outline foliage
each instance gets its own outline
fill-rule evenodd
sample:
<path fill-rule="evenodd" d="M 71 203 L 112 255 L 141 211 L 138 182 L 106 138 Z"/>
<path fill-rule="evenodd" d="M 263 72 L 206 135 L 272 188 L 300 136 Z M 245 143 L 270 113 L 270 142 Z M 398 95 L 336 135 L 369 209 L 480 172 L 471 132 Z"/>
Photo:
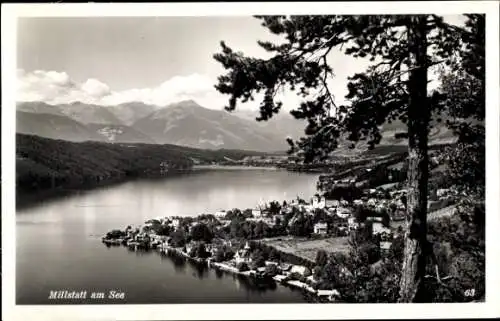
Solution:
<path fill-rule="evenodd" d="M 125 232 L 117 229 L 107 232 L 105 238 L 108 239 L 114 239 L 122 237 L 128 235 Z"/>
<path fill-rule="evenodd" d="M 316 259 L 315 261 L 316 265 L 321 267 L 325 265 L 328 261 L 328 256 L 325 250 L 319 250 L 317 253 Z"/>
<path fill-rule="evenodd" d="M 427 186 L 428 182 L 428 139 L 433 111 L 441 112 L 449 106 L 445 102 L 448 97 L 438 92 L 428 93 L 427 88 L 429 67 L 445 63 L 450 66 L 465 42 L 463 61 L 468 65 L 464 69 L 479 78 L 483 73 L 480 52 L 484 45 L 484 16 L 470 14 L 467 28 L 458 28 L 445 23 L 444 18 L 434 15 L 367 15 L 359 16 L 337 15 L 317 15 L 313 16 L 257 16 L 270 33 L 284 37 L 283 43 L 258 42 L 261 47 L 271 54 L 271 58 L 263 59 L 248 57 L 221 42 L 222 52 L 214 55 L 215 60 L 221 63 L 228 73 L 219 76 L 216 88 L 221 93 L 230 95 L 227 110 L 234 110 L 238 102 L 245 102 L 255 99 L 255 95 L 263 93 L 258 120 L 267 120 L 280 111 L 282 104 L 275 95 L 283 88 L 296 92 L 303 98 L 299 108 L 291 111 L 296 118 L 308 120 L 304 137 L 296 141 L 289 140 L 291 151 L 301 155 L 305 162 L 327 159 L 338 146 L 344 133 L 354 143 L 364 139 L 370 149 L 381 142 L 380 126 L 396 120 L 408 124 L 407 130 L 410 164 L 408 175 L 408 184 L 413 187 L 408 203 L 411 220 L 412 233 L 407 233 L 408 264 L 403 265 L 404 271 L 401 280 L 401 301 L 414 301 L 422 280 L 422 264 L 427 252 L 410 261 L 411 256 L 422 249 L 418 247 L 426 241 Z M 335 48 L 352 57 L 369 58 L 373 63 L 365 72 L 356 74 L 349 78 L 347 98 L 350 104 L 344 106 L 337 106 L 329 89 L 328 80 L 334 73 L 328 62 L 329 53 Z M 478 100 L 484 101 L 484 97 L 477 95 Z M 473 65 L 471 57 L 478 61 Z M 460 111 L 468 111 L 463 106 Z"/>
<path fill-rule="evenodd" d="M 267 265 L 265 269 L 265 272 L 268 276 L 272 276 L 271 277 L 276 275 L 279 274 L 279 271 L 277 266 L 273 264 L 269 264 L 271 265 Z"/>
<path fill-rule="evenodd" d="M 458 137 L 458 145 L 447 149 L 448 177 L 463 190 L 469 194 L 474 194 L 484 198 L 485 178 L 485 129 L 484 125 L 485 113 L 485 15 L 468 15 L 467 26 L 470 30 L 463 32 L 462 37 L 466 48 L 460 52 L 461 59 L 453 64 L 451 71 L 442 71 L 440 91 L 446 98 L 442 104 L 442 108 L 446 108 L 454 119 L 446 121 L 448 125 Z"/>
<path fill-rule="evenodd" d="M 61 140 L 56 140 L 30 135 L 16 134 L 16 187 L 18 192 L 22 194 L 62 187 L 75 187 L 92 186 L 100 183 L 147 176 L 161 176 L 165 175 L 160 164 L 166 164 L 168 169 L 168 175 L 181 171 L 190 170 L 193 164 L 192 157 L 207 163 L 226 160 L 224 158 L 238 159 L 261 153 L 227 150 L 214 151 L 197 149 L 167 144 L 163 145 L 135 144 L 114 144 L 98 142 L 84 142 L 78 143 Z"/>
<path fill-rule="evenodd" d="M 325 196 L 329 199 L 342 200 L 342 199 L 350 202 L 361 197 L 363 194 L 363 190 L 357 187 L 353 184 L 347 185 L 343 185 L 337 184 L 332 186 L 327 183 L 326 184 L 322 184 L 318 187 L 325 192 Z"/>
<path fill-rule="evenodd" d="M 197 241 L 203 241 L 209 243 L 211 242 L 214 236 L 213 232 L 209 229 L 207 225 L 203 223 L 198 223 L 192 227 L 191 234 L 191 236 L 192 240 Z"/>
<path fill-rule="evenodd" d="M 307 215 L 307 216 L 301 213 L 295 217 L 294 218 L 291 222 L 290 226 L 289 227 L 289 234 L 295 236 L 302 237 L 306 236 L 306 237 L 310 236 L 313 232 L 313 221 L 311 217 Z"/>
<path fill-rule="evenodd" d="M 218 247 L 216 252 L 214 256 L 214 261 L 217 262 L 223 262 L 232 259 L 234 255 L 234 253 L 228 246 L 224 245 L 225 246 Z"/>
<path fill-rule="evenodd" d="M 271 201 L 269 205 L 269 213 L 272 215 L 276 215 L 280 213 L 281 207 L 280 203 L 277 201 Z"/>
<path fill-rule="evenodd" d="M 196 257 L 204 259 L 210 257 L 211 253 L 207 251 L 205 244 L 200 242 L 194 249 L 195 249 L 195 255 Z"/>
<path fill-rule="evenodd" d="M 178 229 L 171 233 L 170 236 L 171 237 L 170 241 L 173 247 L 182 247 L 186 245 L 187 241 L 187 236 L 184 230 L 180 229 Z"/>
<path fill-rule="evenodd" d="M 236 266 L 239 272 L 244 272 L 250 270 L 249 266 L 245 262 L 241 262 L 236 265 L 238 266 Z"/>

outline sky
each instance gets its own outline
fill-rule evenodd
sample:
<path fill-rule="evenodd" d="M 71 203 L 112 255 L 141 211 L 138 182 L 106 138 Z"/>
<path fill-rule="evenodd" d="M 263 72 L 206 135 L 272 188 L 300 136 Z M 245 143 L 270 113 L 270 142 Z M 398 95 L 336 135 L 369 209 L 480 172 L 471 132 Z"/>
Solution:
<path fill-rule="evenodd" d="M 271 34 L 254 17 L 237 17 L 86 17 L 56 18 L 20 18 L 18 22 L 17 66 L 18 90 L 17 101 L 42 101 L 52 104 L 69 103 L 75 101 L 105 105 L 113 105 L 134 101 L 161 106 L 191 98 L 207 108 L 222 109 L 227 103 L 228 97 L 217 92 L 214 87 L 217 77 L 225 72 L 222 66 L 211 57 L 220 50 L 220 41 L 224 40 L 234 50 L 241 51 L 250 56 L 266 57 L 264 50 L 257 45 L 257 40 L 280 40 Z M 335 95 L 337 102 L 342 103 L 346 92 L 347 77 L 365 70 L 370 63 L 367 59 L 357 59 L 334 50 L 329 56 L 329 61 L 334 70 L 335 77 L 329 81 L 330 91 Z M 286 109 L 294 109 L 301 100 L 293 93 L 286 92 L 280 95 Z M 446 16 L 447 21 L 460 25 L 464 19 L 460 16 Z M 244 109 L 256 108 L 257 101 L 240 107 Z"/>

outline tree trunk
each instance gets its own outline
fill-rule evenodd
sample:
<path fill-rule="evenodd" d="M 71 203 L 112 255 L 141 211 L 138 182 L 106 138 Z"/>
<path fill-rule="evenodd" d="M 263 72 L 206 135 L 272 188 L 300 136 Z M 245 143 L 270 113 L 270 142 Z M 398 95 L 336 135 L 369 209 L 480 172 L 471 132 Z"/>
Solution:
<path fill-rule="evenodd" d="M 419 302 L 418 293 L 425 273 L 427 253 L 427 204 L 428 182 L 428 130 L 430 118 L 430 111 L 427 96 L 427 65 L 426 16 L 414 16 L 408 28 L 410 63 L 411 70 L 408 83 L 409 94 L 408 117 L 408 141 L 409 148 L 408 152 L 409 163 L 407 189 L 408 187 L 404 255 L 400 285 L 400 302 Z"/>

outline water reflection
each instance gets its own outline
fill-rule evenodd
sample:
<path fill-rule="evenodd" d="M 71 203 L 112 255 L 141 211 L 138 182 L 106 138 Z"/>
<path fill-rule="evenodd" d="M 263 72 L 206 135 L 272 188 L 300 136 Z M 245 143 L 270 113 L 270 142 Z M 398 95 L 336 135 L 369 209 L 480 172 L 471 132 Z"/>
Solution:
<path fill-rule="evenodd" d="M 171 261 L 174 265 L 174 268 L 177 273 L 182 272 L 180 273 L 185 273 L 186 271 L 186 260 L 183 258 L 176 256 L 171 256 L 167 254 L 166 254 L 161 255 L 166 259 Z"/>
<path fill-rule="evenodd" d="M 132 248 L 104 247 L 99 238 L 110 230 L 131 225 L 141 225 L 149 218 L 168 215 L 191 215 L 236 207 L 241 208 L 252 207 L 262 198 L 282 199 L 285 193 L 290 197 L 297 195 L 306 198 L 314 193 L 317 175 L 299 175 L 278 171 L 239 171 L 223 172 L 213 171 L 163 179 L 134 181 L 76 193 L 40 203 L 32 207 L 16 208 L 16 292 L 17 304 L 50 304 L 46 294 L 52 289 L 79 288 L 92 287 L 110 289 L 122 288 L 128 295 L 127 303 L 208 303 L 239 302 L 268 303 L 303 302 L 299 293 L 280 287 L 272 292 L 273 285 L 265 286 L 215 270 L 191 266 L 183 258 L 162 256 L 158 259 L 156 250 L 146 252 Z M 267 288 L 267 294 L 249 294 L 245 288 Z M 243 290 L 237 291 L 235 281 Z"/>

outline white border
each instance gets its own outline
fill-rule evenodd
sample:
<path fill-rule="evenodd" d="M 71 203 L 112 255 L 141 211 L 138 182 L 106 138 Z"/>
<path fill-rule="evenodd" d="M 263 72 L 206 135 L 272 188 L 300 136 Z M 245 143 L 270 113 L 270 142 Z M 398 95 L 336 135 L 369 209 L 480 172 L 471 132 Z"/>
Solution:
<path fill-rule="evenodd" d="M 46 319 L 53 320 L 84 319 L 138 320 L 143 319 L 216 319 L 220 320 L 235 319 L 343 319 L 379 318 L 383 319 L 404 318 L 451 318 L 494 317 L 499 315 L 500 311 L 496 303 L 500 302 L 499 290 L 500 286 L 498 249 L 500 220 L 499 213 L 499 95 L 499 3 L 494 1 L 428 2 L 407 2 L 291 3 L 239 3 L 125 4 L 2 4 L 2 11 L 2 166 L 2 245 L 2 320 L 17 320 Z M 486 303 L 452 304 L 381 304 L 346 305 L 340 304 L 332 305 L 284 304 L 178 305 L 112 305 L 52 306 L 15 306 L 15 212 L 14 208 L 15 156 L 15 135 L 16 49 L 16 19 L 21 16 L 25 17 L 128 16 L 226 16 L 260 14 L 345 14 L 428 13 L 430 7 L 435 14 L 487 13 L 487 71 L 486 79 L 487 89 L 487 118 L 486 122 L 487 158 L 486 165 L 487 169 L 486 196 L 488 217 L 486 226 L 487 254 L 487 292 Z"/>

